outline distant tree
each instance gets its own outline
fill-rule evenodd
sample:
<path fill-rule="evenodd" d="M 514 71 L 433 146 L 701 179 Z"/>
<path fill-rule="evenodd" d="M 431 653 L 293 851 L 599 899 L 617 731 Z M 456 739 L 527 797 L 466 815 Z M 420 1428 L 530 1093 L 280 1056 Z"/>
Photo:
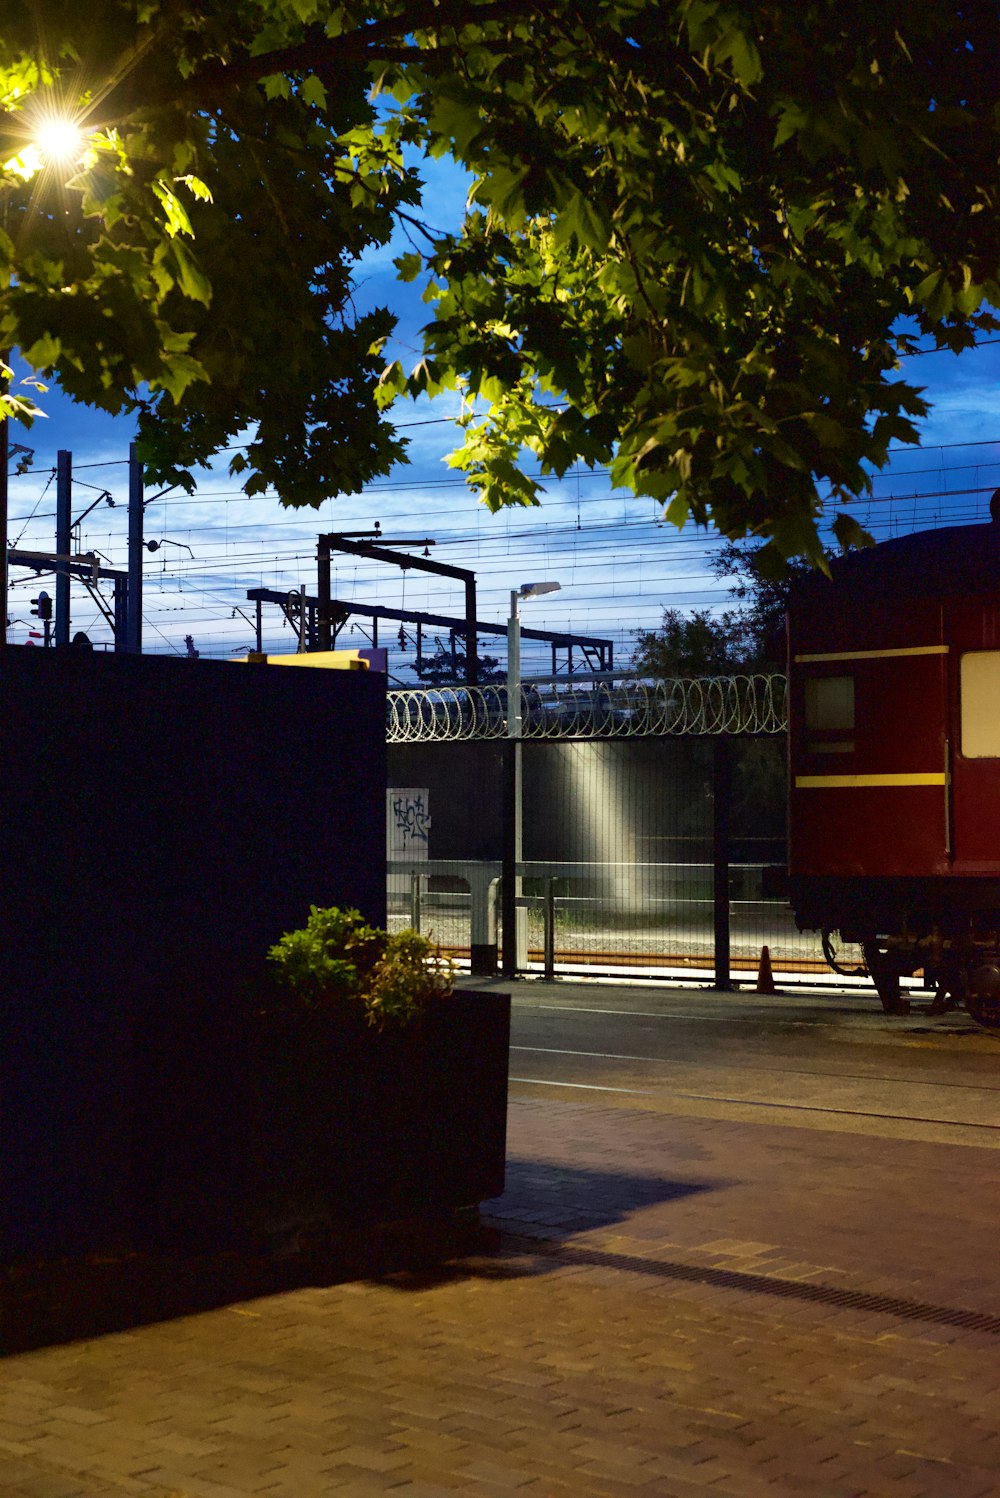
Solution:
<path fill-rule="evenodd" d="M 647 675 L 660 678 L 728 675 L 746 668 L 748 635 L 738 611 L 728 611 L 720 616 L 713 616 L 706 610 L 696 610 L 688 615 L 673 607 L 663 610 L 662 624 L 655 630 L 637 632 L 632 666 Z"/>
<path fill-rule="evenodd" d="M 412 668 L 423 685 L 431 687 L 465 684 L 467 652 L 457 649 L 453 652 L 445 648 L 442 641 L 438 640 L 435 654 L 429 657 L 425 655 L 414 661 Z M 506 679 L 506 672 L 497 659 L 489 656 L 478 656 L 478 684 L 503 683 Z"/>
<path fill-rule="evenodd" d="M 737 607 L 714 616 L 706 609 L 686 613 L 674 608 L 664 609 L 662 624 L 654 631 L 637 631 L 633 659 L 634 668 L 656 677 L 724 675 L 748 671 L 780 672 L 786 668 L 785 617 L 789 592 L 796 578 L 813 571 L 809 563 L 792 559 L 778 576 L 772 574 L 762 547 L 727 543 L 712 564 L 716 576 L 727 581 Z M 826 550 L 822 555 L 828 564 L 835 553 Z"/>
<path fill-rule="evenodd" d="M 731 627 L 741 633 L 747 644 L 745 656 L 747 662 L 759 669 L 782 671 L 786 665 L 786 642 L 785 619 L 790 591 L 796 580 L 811 573 L 813 569 L 809 563 L 796 559 L 790 559 L 776 575 L 771 571 L 762 546 L 730 543 L 723 547 L 713 565 L 716 576 L 729 582 L 731 595 L 740 607 L 722 617 L 734 621 Z M 837 553 L 826 548 L 821 554 L 827 566 Z"/>

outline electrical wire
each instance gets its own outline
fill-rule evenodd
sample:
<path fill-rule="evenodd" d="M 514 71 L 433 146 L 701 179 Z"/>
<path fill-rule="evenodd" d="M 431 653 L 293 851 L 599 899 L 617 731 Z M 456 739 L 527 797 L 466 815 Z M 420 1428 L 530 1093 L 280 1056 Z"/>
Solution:
<path fill-rule="evenodd" d="M 406 526 L 444 519 L 450 524 L 433 526 L 442 556 L 454 554 L 484 562 L 479 594 L 483 614 L 505 603 L 507 572 L 540 566 L 562 575 L 572 618 L 553 625 L 550 611 L 539 625 L 610 638 L 626 649 L 637 628 L 657 626 L 664 606 L 703 607 L 714 613 L 734 605 L 727 581 L 709 573 L 722 542 L 703 531 L 678 532 L 658 518 L 627 513 L 647 502 L 606 491 L 575 494 L 585 470 L 577 467 L 545 501 L 544 512 L 511 512 L 489 521 L 480 511 L 464 524 L 453 507 L 408 509 L 392 505 L 388 524 Z M 178 558 L 147 578 L 147 613 L 150 628 L 174 654 L 183 654 L 165 619 L 183 613 L 185 633 L 196 632 L 202 653 L 230 652 L 237 633 L 245 638 L 245 625 L 233 620 L 231 611 L 252 581 L 286 590 L 313 582 L 315 547 L 306 543 L 325 522 L 314 512 L 222 526 L 205 518 L 205 506 L 229 502 L 261 504 L 238 491 L 211 491 L 192 496 L 175 495 L 160 502 L 203 511 L 184 525 L 172 527 L 199 548 L 196 558 Z M 922 451 L 941 454 L 941 464 L 873 475 L 876 491 L 850 507 L 878 538 L 922 527 L 982 519 L 982 506 L 974 503 L 992 492 L 996 484 L 961 482 L 967 475 L 985 479 L 1000 459 L 945 464 L 944 453 L 1000 446 L 995 438 L 934 445 Z M 338 572 L 334 592 L 348 601 L 369 598 L 389 605 L 402 594 L 403 580 L 357 560 Z M 406 583 L 408 603 L 418 611 L 451 612 L 441 601 L 441 584 L 415 572 Z M 120 554 L 125 538 L 115 531 L 86 532 L 86 545 L 97 539 L 105 555 Z M 346 529 L 356 512 L 372 508 L 368 491 L 346 503 L 337 523 Z M 39 510 L 53 475 L 22 521 L 20 535 L 49 516 Z M 460 481 L 420 481 L 412 487 L 430 493 L 466 486 Z M 903 493 L 906 482 L 933 474 L 940 485 Z M 377 491 L 383 517 L 388 504 L 381 494 L 401 488 L 390 483 Z M 12 586 L 37 586 L 36 575 Z M 626 507 L 624 519 L 618 511 L 619 499 Z M 119 466 L 107 463 L 79 467 Z"/>
<path fill-rule="evenodd" d="M 23 536 L 43 499 L 56 475 L 56 471 L 54 468 L 50 473 L 45 485 L 33 509 L 29 514 L 25 521 L 21 531 L 13 544 L 13 549 L 17 549 Z"/>

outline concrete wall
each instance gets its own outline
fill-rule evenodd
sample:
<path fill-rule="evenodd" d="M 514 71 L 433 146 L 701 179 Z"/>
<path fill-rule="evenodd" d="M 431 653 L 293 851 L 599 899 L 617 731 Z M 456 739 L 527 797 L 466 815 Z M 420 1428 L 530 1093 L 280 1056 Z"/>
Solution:
<path fill-rule="evenodd" d="M 546 741 L 526 740 L 523 745 L 524 851 L 527 860 L 669 862 L 712 858 L 712 739 L 652 737 L 631 739 Z M 428 856 L 434 859 L 501 859 L 503 839 L 503 741 L 481 741 L 390 746 L 388 754 L 389 785 L 428 787 L 431 822 Z M 762 838 L 780 845 L 784 835 L 784 737 L 735 741 L 732 829 L 734 859 L 757 860 Z"/>

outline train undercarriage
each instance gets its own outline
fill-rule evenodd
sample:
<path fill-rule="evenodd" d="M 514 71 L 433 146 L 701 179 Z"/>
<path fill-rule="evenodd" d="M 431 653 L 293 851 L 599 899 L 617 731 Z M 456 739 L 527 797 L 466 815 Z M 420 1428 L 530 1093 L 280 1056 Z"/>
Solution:
<path fill-rule="evenodd" d="M 804 878 L 792 879 L 791 901 L 799 928 L 821 930 L 825 956 L 835 970 L 854 974 L 864 970 L 871 977 L 885 1013 L 909 1013 L 909 999 L 900 981 L 922 972 L 924 988 L 933 991 L 932 1013 L 963 1007 L 976 1022 L 991 1030 L 1000 1031 L 1000 879 L 874 879 Z M 856 944 L 863 953 L 864 969 L 846 967 L 838 955 L 838 944 Z"/>

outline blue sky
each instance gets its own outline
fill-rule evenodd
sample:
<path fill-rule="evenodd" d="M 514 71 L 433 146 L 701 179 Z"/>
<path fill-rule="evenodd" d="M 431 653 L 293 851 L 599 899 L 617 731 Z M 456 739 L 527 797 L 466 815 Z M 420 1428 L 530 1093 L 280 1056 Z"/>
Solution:
<path fill-rule="evenodd" d="M 489 515 L 443 459 L 455 441 L 452 400 L 397 406 L 395 417 L 410 442 L 410 462 L 357 496 L 333 499 L 319 511 L 285 511 L 273 497 L 245 498 L 221 462 L 204 477 L 194 498 L 173 492 L 146 509 L 146 537 L 164 543 L 144 560 L 144 649 L 183 653 L 186 634 L 204 656 L 230 657 L 252 644 L 247 588 L 314 589 L 316 532 L 364 529 L 379 521 L 385 535 L 435 538 L 434 558 L 477 572 L 480 618 L 502 623 L 508 611 L 509 590 L 524 581 L 553 578 L 562 590 L 525 605 L 525 623 L 611 639 L 619 663 L 628 655 L 636 628 L 655 628 L 664 607 L 726 607 L 727 589 L 707 571 L 717 541 L 692 527 L 679 532 L 659 521 L 657 506 L 613 491 L 606 475 L 582 470 L 549 487 L 541 509 Z M 899 450 L 856 513 L 878 538 L 948 522 L 987 518 L 990 493 L 1000 485 L 1000 343 L 989 343 L 960 357 L 938 352 L 907 362 L 906 376 L 925 387 L 934 409 L 922 424 L 922 448 Z M 54 550 L 54 468 L 58 448 L 73 452 L 75 517 L 107 490 L 115 508 L 101 501 L 80 526 L 81 550 L 98 550 L 111 566 L 125 566 L 128 445 L 134 434 L 130 422 L 77 406 L 52 389 L 42 402 L 49 416 L 26 431 L 12 424 L 10 438 L 35 450 L 29 473 L 10 479 L 11 544 L 44 551 Z M 334 595 L 345 600 L 460 616 L 464 600 L 459 583 L 343 558 L 334 568 Z M 430 310 L 419 301 L 420 287 L 398 285 L 390 264 L 402 241 L 370 257 L 359 270 L 357 304 L 384 303 L 398 313 L 397 350 L 404 363 L 419 356 L 417 335 Z M 440 224 L 458 221 L 466 185 L 455 169 L 434 162 L 427 167 L 428 199 Z M 10 640 L 23 643 L 31 630 L 30 601 L 40 585 L 33 573 L 11 568 Z M 72 628 L 85 628 L 99 645 L 111 636 L 86 592 L 74 586 Z M 265 610 L 266 646 L 275 650 L 295 648 L 278 609 Z M 415 652 L 410 640 L 403 651 L 384 627 L 380 643 L 394 646 L 390 669 L 403 680 Z M 546 652 L 525 648 L 526 671 L 551 669 Z M 357 626 L 341 637 L 342 644 L 366 644 Z"/>

